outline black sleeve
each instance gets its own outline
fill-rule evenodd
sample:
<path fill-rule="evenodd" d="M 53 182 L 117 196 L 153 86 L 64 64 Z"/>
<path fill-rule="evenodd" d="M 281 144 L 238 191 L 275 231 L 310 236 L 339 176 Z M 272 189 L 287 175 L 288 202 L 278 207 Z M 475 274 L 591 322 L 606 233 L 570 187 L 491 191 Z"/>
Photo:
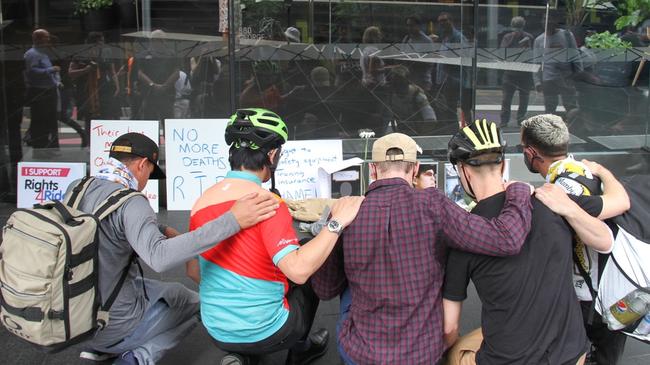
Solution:
<path fill-rule="evenodd" d="M 450 249 L 446 265 L 443 289 L 443 298 L 454 301 L 464 301 L 467 297 L 467 287 L 469 283 L 470 275 L 470 257 L 467 253 L 453 249 Z"/>
<path fill-rule="evenodd" d="M 568 195 L 573 200 L 585 211 L 589 214 L 594 217 L 598 217 L 602 211 L 603 207 L 603 202 L 601 196 L 580 196 Z"/>

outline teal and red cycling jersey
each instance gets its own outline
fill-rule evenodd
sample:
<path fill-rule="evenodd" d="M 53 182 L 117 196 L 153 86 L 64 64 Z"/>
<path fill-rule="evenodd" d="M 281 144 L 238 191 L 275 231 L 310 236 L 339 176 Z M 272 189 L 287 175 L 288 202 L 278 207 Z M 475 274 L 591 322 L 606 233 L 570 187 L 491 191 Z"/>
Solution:
<path fill-rule="evenodd" d="M 286 203 L 281 201 L 276 215 L 252 227 L 245 229 L 228 239 L 218 243 L 211 249 L 201 254 L 199 258 L 201 273 L 200 293 L 202 321 L 210 334 L 220 342 L 231 343 L 246 343 L 257 342 L 266 338 L 278 331 L 287 320 L 290 307 L 285 297 L 290 286 L 286 277 L 276 265 L 287 254 L 299 248 L 298 241 Z M 225 213 L 233 206 L 234 200 L 205 207 L 190 217 L 190 230 L 193 230 Z"/>

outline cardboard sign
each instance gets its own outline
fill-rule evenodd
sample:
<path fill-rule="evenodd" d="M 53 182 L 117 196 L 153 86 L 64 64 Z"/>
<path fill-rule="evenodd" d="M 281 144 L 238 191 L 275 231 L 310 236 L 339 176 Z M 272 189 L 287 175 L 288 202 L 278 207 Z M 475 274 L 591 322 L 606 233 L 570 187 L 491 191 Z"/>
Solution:
<path fill-rule="evenodd" d="M 86 174 L 86 163 L 80 163 L 18 162 L 18 175 L 17 208 L 30 208 L 35 204 L 41 204 L 44 202 L 54 200 L 63 200 L 69 184 L 75 180 L 83 178 Z"/>
<path fill-rule="evenodd" d="M 115 139 L 121 135 L 126 133 L 135 132 L 143 134 L 150 138 L 157 144 L 159 144 L 159 125 L 158 121 L 109 120 L 91 120 L 90 148 L 90 174 L 93 175 L 97 173 L 102 165 L 108 160 L 110 147 Z M 157 180 L 149 180 L 142 192 L 148 199 L 154 211 L 158 213 L 159 205 L 159 185 Z"/>
<path fill-rule="evenodd" d="M 229 170 L 228 153 L 229 148 L 226 144 L 224 138 L 225 128 L 229 119 L 166 119 L 165 124 L 165 139 L 167 203 L 167 210 L 191 210 L 194 203 L 209 187 L 222 179 Z"/>

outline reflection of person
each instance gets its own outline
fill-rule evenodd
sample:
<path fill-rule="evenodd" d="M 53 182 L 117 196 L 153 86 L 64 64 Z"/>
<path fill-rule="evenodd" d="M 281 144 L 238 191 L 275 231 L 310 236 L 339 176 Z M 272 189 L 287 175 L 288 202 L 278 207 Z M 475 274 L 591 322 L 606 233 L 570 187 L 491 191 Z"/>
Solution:
<path fill-rule="evenodd" d="M 435 187 L 437 186 L 435 170 L 433 165 L 429 165 L 421 164 L 416 175 L 414 179 L 414 186 L 419 189 L 425 189 L 431 187 Z"/>
<path fill-rule="evenodd" d="M 557 185 L 574 195 L 593 195 L 599 193 L 600 185 L 592 176 L 597 174 L 603 186 L 603 208 L 599 218 L 605 219 L 621 214 L 629 208 L 629 199 L 624 188 L 609 171 L 596 164 L 587 164 L 576 161 L 568 153 L 570 135 L 565 123 L 558 115 L 544 114 L 526 119 L 522 124 L 521 133 L 521 142 L 523 146 L 524 163 L 531 172 L 540 174 L 549 182 Z M 593 307 L 593 294 L 588 283 L 596 290 L 606 257 L 584 245 L 578 240 L 574 240 L 573 248 L 579 261 L 574 263 L 573 277 L 574 287 L 578 298 L 581 302 L 583 317 L 588 336 L 594 347 L 592 358 L 600 365 L 617 363 L 623 354 L 626 336 L 622 333 L 609 330 Z M 577 265 L 581 265 L 586 277 L 582 275 Z M 591 167 L 596 167 L 596 171 L 591 171 Z"/>
<path fill-rule="evenodd" d="M 120 91 L 119 81 L 112 58 L 110 48 L 105 47 L 103 34 L 99 32 L 89 32 L 86 43 L 90 48 L 86 57 L 74 57 L 68 68 L 68 74 L 75 84 L 75 99 L 78 109 L 78 118 L 85 122 L 85 133 L 87 139 L 90 135 L 90 119 L 116 119 L 118 115 L 116 101 Z"/>
<path fill-rule="evenodd" d="M 189 76 L 185 72 L 181 70 L 179 73 L 179 77 L 175 84 L 174 118 L 188 118 L 191 116 L 190 109 L 191 105 L 192 87 Z"/>
<path fill-rule="evenodd" d="M 443 297 L 446 344 L 456 344 L 448 353 L 448 365 L 487 363 L 533 364 L 542 362 L 553 364 L 582 364 L 587 348 L 587 341 L 580 316 L 580 311 L 569 276 L 572 269 L 572 255 L 571 251 L 572 231 L 567 223 L 534 197 L 531 230 L 519 254 L 509 257 L 497 258 L 450 249 L 447 260 Z M 498 215 L 505 202 L 503 178 L 505 145 L 502 135 L 495 123 L 482 120 L 462 129 L 449 141 L 449 160 L 456 166 L 463 189 L 478 202 L 471 212 L 490 219 Z M 590 244 L 608 251 L 613 242 L 611 233 L 604 223 L 582 210 L 576 203 L 568 199 L 566 205 L 573 221 L 582 228 L 580 232 Z M 462 303 L 467 297 L 467 289 L 470 279 L 474 282 L 482 305 L 481 323 L 482 327 L 457 340 Z M 599 214 L 602 203 L 601 197 L 589 197 L 578 202 L 593 215 Z"/>
<path fill-rule="evenodd" d="M 301 41 L 301 35 L 300 30 L 295 27 L 289 27 L 284 31 L 284 35 L 288 43 L 300 43 Z"/>
<path fill-rule="evenodd" d="M 363 48 L 360 58 L 360 65 L 362 73 L 362 85 L 371 90 L 383 87 L 386 83 L 386 72 L 387 68 L 382 58 L 378 56 L 379 50 L 375 45 L 370 45 Z M 370 26 L 365 29 L 363 33 L 362 42 L 365 44 L 376 44 L 381 42 L 382 38 L 382 34 L 380 28 L 375 26 Z"/>
<path fill-rule="evenodd" d="M 31 123 L 29 129 L 31 145 L 36 149 L 51 147 L 52 137 L 58 142 L 58 131 L 57 110 L 58 96 L 57 91 L 60 81 L 58 74 L 60 70 L 60 66 L 53 66 L 48 53 L 48 47 L 50 47 L 50 33 L 44 29 L 37 29 L 32 34 L 33 45 L 24 55 L 25 67 L 26 105 L 30 106 L 31 114 Z"/>
<path fill-rule="evenodd" d="M 519 91 L 519 105 L 517 113 L 517 124 L 521 124 L 526 115 L 528 106 L 530 91 L 533 87 L 532 73 L 517 71 L 507 70 L 503 72 L 502 85 L 503 92 L 501 110 L 501 127 L 506 127 L 510 120 L 512 99 L 516 91 Z M 503 36 L 500 46 L 502 48 L 516 48 L 518 52 L 524 50 L 532 48 L 534 38 L 531 34 L 524 31 L 525 21 L 523 17 L 518 16 L 512 18 L 511 23 L 512 31 Z"/>
<path fill-rule="evenodd" d="M 179 77 L 179 64 L 175 54 L 167 45 L 165 39 L 165 32 L 161 30 L 153 30 L 150 36 L 150 48 L 136 55 L 136 66 L 138 70 L 138 76 L 139 84 L 143 94 L 142 107 L 142 117 L 145 119 L 158 120 L 162 120 L 173 116 L 173 108 L 175 96 L 175 84 Z"/>
<path fill-rule="evenodd" d="M 399 65 L 391 70 L 389 75 L 388 90 L 388 98 L 387 105 L 391 120 L 397 120 L 401 121 L 412 120 L 435 121 L 436 117 L 432 107 L 429 103 L 424 91 L 418 86 L 409 82 L 409 71 L 404 65 Z"/>
<path fill-rule="evenodd" d="M 169 350 L 176 346 L 198 324 L 199 298 L 197 293 L 178 283 L 163 282 L 142 277 L 134 261 L 137 257 L 158 273 L 184 262 L 213 246 L 215 242 L 222 240 L 273 215 L 277 206 L 274 200 L 252 194 L 235 203 L 227 213 L 205 224 L 196 231 L 181 235 L 175 229 L 158 224 L 156 215 L 145 196 L 132 197 L 100 223 L 98 251 L 99 263 L 98 283 L 103 305 L 107 303 L 118 282 L 124 281 L 110 309 L 110 318 L 105 328 L 96 332 L 92 339 L 84 343 L 86 349 L 79 355 L 85 359 L 102 361 L 111 357 L 120 356 L 114 364 L 154 364 Z M 111 146 L 108 161 L 90 183 L 80 202 L 80 211 L 93 212 L 106 199 L 118 190 L 127 188 L 142 191 L 150 179 L 161 179 L 166 177 L 158 165 L 159 149 L 154 141 L 139 133 L 127 133 L 117 138 Z"/>
<path fill-rule="evenodd" d="M 468 213 L 448 199 L 437 189 L 414 190 L 412 182 L 418 168 L 417 155 L 418 146 L 411 137 L 397 132 L 375 140 L 372 149 L 371 177 L 376 180 L 370 185 L 357 218 L 343 233 L 334 252 L 312 279 L 314 289 L 321 299 L 329 299 L 342 294 L 338 336 L 340 354 L 346 364 L 436 364 L 443 355 L 441 290 L 446 249 L 442 247 L 441 236 L 449 237 L 448 245 L 484 254 L 506 255 L 517 253 L 527 234 L 530 222 L 530 189 L 526 184 L 517 183 L 507 189 L 508 199 L 501 216 L 491 221 Z"/>
<path fill-rule="evenodd" d="M 465 121 L 471 120 L 472 107 L 473 103 L 471 92 L 471 74 L 469 68 L 460 66 L 439 64 L 437 67 L 436 78 L 436 82 L 439 94 L 444 97 L 444 100 L 436 100 L 436 112 L 439 120 L 448 122 L 452 121 L 455 122 L 459 120 L 457 113 L 457 108 L 460 101 L 460 107 Z M 467 40 L 463 34 L 454 27 L 452 15 L 446 12 L 441 12 L 437 19 L 440 31 L 438 41 L 442 43 L 441 51 L 453 49 L 463 48 L 467 46 Z"/>
<path fill-rule="evenodd" d="M 300 92 L 293 95 L 287 103 L 288 119 L 289 121 L 293 120 L 293 137 L 302 139 L 312 137 L 316 138 L 321 137 L 336 136 L 336 134 L 327 134 L 335 131 L 330 126 L 336 123 L 338 116 L 329 97 L 335 90 L 331 85 L 331 76 L 329 70 L 322 66 L 318 66 L 311 69 L 310 76 L 311 85 Z"/>
<path fill-rule="evenodd" d="M 201 317 L 204 325 L 220 349 L 232 352 L 222 359 L 222 364 L 246 364 L 246 358 L 290 349 L 286 364 L 306 364 L 326 352 L 329 335 L 326 329 L 319 329 L 309 335 L 319 302 L 309 283 L 309 278 L 327 257 L 334 246 L 342 229 L 355 218 L 363 197 L 348 197 L 340 199 L 332 206 L 331 217 L 327 225 L 316 237 L 301 246 L 292 225 L 292 219 L 286 204 L 277 197 L 261 187 L 262 183 L 271 180 L 279 161 L 281 147 L 287 140 L 287 127 L 276 113 L 263 109 L 239 109 L 230 121 L 225 132 L 226 143 L 230 144 L 229 161 L 232 169 L 223 180 L 206 191 L 193 206 L 189 229 L 199 229 L 204 223 L 222 215 L 230 209 L 234 199 L 253 192 L 279 200 L 279 207 L 275 216 L 224 241 L 217 239 L 213 248 L 200 255 L 199 262 L 187 266 L 191 276 L 200 282 Z"/>
<path fill-rule="evenodd" d="M 201 51 L 201 56 L 190 58 L 191 72 L 191 84 L 194 91 L 194 100 L 192 100 L 192 113 L 194 117 L 215 117 L 218 115 L 217 98 L 219 91 L 217 88 L 217 83 L 220 77 L 222 70 L 221 61 L 217 58 L 209 53 L 209 47 L 204 47 Z"/>
<path fill-rule="evenodd" d="M 432 46 L 433 42 L 422 30 L 422 24 L 421 19 L 417 16 L 410 16 L 406 18 L 407 33 L 402 40 L 402 43 L 407 44 L 419 44 L 419 46 L 413 46 L 414 50 L 423 53 L 431 52 L 433 48 Z M 426 92 L 430 92 L 432 85 L 432 75 L 433 65 L 421 62 L 413 62 L 409 65 L 410 71 L 410 80 L 421 88 Z"/>
<path fill-rule="evenodd" d="M 555 113 L 561 96 L 562 100 L 562 104 L 567 112 L 577 107 L 576 100 L 576 90 L 572 77 L 574 72 L 571 62 L 563 61 L 558 61 L 554 58 L 562 57 L 566 57 L 566 54 L 558 55 L 558 49 L 577 49 L 577 44 L 573 34 L 570 31 L 558 28 L 558 21 L 559 17 L 551 12 L 548 17 L 547 21 L 548 25 L 546 31 L 537 37 L 534 42 L 534 54 L 536 59 L 542 59 L 543 64 L 539 71 L 534 74 L 535 89 L 539 92 L 543 92 L 544 97 L 545 113 Z"/>
<path fill-rule="evenodd" d="M 251 108 L 260 106 L 278 113 L 283 107 L 286 99 L 296 92 L 304 89 L 305 85 L 296 86 L 286 93 L 282 94 L 280 87 L 281 81 L 281 72 L 277 62 L 268 60 L 258 61 L 253 62 L 253 73 L 252 77 L 244 82 L 244 88 L 239 97 L 241 107 Z"/>

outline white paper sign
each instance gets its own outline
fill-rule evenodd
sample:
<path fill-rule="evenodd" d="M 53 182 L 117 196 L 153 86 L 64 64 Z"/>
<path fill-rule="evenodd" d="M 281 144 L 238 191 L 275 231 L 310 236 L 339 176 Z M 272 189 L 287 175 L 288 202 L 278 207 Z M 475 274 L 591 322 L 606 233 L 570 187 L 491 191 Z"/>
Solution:
<path fill-rule="evenodd" d="M 159 144 L 159 125 L 158 121 L 109 120 L 91 120 L 90 150 L 90 167 L 91 175 L 96 174 L 101 166 L 108 160 L 110 147 L 115 139 L 121 135 L 126 133 L 135 132 L 143 134 Z M 149 180 L 142 193 L 147 197 L 154 211 L 158 213 L 159 199 L 159 185 L 157 180 Z"/>
<path fill-rule="evenodd" d="M 318 181 L 318 170 L 320 166 L 340 162 L 342 159 L 342 140 L 300 140 L 298 141 L 288 141 L 282 148 L 282 155 L 276 173 L 276 187 L 280 192 L 284 199 L 293 200 L 298 200 L 324 197 L 319 194 Z"/>
<path fill-rule="evenodd" d="M 228 119 L 166 119 L 165 124 L 165 139 L 167 202 L 167 210 L 191 210 L 194 203 L 209 187 L 221 180 L 230 169 L 228 158 L 229 146 L 225 144 L 224 134 Z"/>
<path fill-rule="evenodd" d="M 86 174 L 86 164 L 82 163 L 18 162 L 18 175 L 17 208 L 29 208 L 36 204 L 41 204 L 44 202 L 52 200 L 63 200 L 69 184 L 75 180 L 83 178 Z"/>

